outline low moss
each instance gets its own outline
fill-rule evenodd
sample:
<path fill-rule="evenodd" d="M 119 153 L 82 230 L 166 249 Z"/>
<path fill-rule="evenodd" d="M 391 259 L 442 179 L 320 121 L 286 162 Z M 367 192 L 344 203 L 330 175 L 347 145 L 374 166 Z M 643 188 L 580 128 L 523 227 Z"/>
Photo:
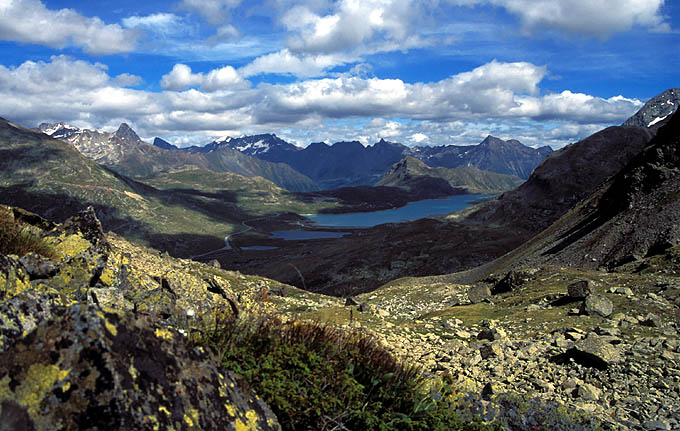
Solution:
<path fill-rule="evenodd" d="M 495 427 L 474 420 L 464 421 L 455 413 L 449 386 L 444 385 L 434 391 L 420 368 L 414 365 L 403 364 L 373 339 L 358 332 L 350 332 L 317 323 L 294 321 L 285 322 L 273 317 L 261 317 L 256 319 L 223 321 L 214 330 L 206 332 L 194 340 L 198 344 L 211 346 L 217 353 L 224 366 L 240 374 L 273 409 L 284 430 L 314 429 L 409 430 L 491 430 Z"/>

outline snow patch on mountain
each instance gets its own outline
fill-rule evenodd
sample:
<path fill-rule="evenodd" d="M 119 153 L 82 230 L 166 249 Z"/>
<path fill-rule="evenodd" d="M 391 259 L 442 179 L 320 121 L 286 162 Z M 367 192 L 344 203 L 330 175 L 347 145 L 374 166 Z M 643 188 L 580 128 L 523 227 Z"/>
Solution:
<path fill-rule="evenodd" d="M 656 124 L 666 119 L 670 114 L 662 117 L 658 117 L 650 122 L 647 127 L 651 127 Z"/>

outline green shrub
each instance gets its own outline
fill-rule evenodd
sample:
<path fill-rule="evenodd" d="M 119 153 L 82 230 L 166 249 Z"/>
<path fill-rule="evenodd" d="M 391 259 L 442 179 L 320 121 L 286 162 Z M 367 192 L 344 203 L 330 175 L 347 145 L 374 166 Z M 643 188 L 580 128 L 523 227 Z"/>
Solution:
<path fill-rule="evenodd" d="M 489 430 L 495 428 L 476 422 L 463 422 L 453 411 L 446 389 L 432 391 L 426 387 L 427 381 L 418 367 L 401 363 L 370 337 L 356 332 L 349 332 L 314 323 L 292 322 L 284 323 L 275 318 L 270 317 L 249 321 L 225 321 L 217 328 L 204 334 L 197 341 L 214 349 L 225 367 L 239 373 L 271 407 L 285 430 Z"/>
<path fill-rule="evenodd" d="M 44 240 L 30 232 L 28 228 L 15 221 L 13 216 L 10 210 L 4 207 L 0 207 L 0 253 L 7 255 L 12 254 L 22 256 L 30 252 L 34 252 L 46 257 L 52 257 L 53 253 L 52 249 Z"/>

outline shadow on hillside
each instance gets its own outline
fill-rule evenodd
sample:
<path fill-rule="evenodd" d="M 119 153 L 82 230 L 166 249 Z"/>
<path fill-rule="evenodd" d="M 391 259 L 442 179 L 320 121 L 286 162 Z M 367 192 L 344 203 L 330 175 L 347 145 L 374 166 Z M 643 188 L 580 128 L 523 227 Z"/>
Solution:
<path fill-rule="evenodd" d="M 236 223 L 255 217 L 236 207 L 237 195 L 234 191 L 226 190 L 211 193 L 187 188 L 181 188 L 162 190 L 125 176 L 111 169 L 100 165 L 104 169 L 135 192 L 146 198 L 155 198 L 167 205 L 178 205 L 201 213 L 213 219 L 217 222 Z"/>
<path fill-rule="evenodd" d="M 27 181 L 35 176 L 26 174 L 39 168 L 44 168 L 45 163 L 55 159 L 59 160 L 63 159 L 63 150 L 49 147 L 33 147 L 25 145 L 8 149 L 4 148 L 0 150 L 0 170 L 7 176 L 18 176 Z"/>
<path fill-rule="evenodd" d="M 6 187 L 0 187 L 0 204 L 19 207 L 37 214 L 49 220 L 59 223 L 85 209 L 89 206 L 93 207 L 105 230 L 114 232 L 129 239 L 144 240 L 149 246 L 162 251 L 166 251 L 171 255 L 177 257 L 186 257 L 218 249 L 224 246 L 224 238 L 201 234 L 186 233 L 178 234 L 165 234 L 155 231 L 151 225 L 122 214 L 120 209 L 115 207 L 77 198 L 65 193 L 50 193 L 32 190 L 33 183 L 27 182 Z M 196 200 L 196 206 L 190 205 L 193 210 L 201 212 L 209 216 L 217 222 L 234 221 L 232 217 L 223 216 L 220 212 L 227 204 L 201 202 Z M 142 185 L 156 193 L 165 193 Z M 253 218 L 245 213 L 239 212 L 246 218 Z M 233 212 L 233 207 L 228 206 L 229 210 Z M 190 199 L 186 196 L 181 198 Z"/>

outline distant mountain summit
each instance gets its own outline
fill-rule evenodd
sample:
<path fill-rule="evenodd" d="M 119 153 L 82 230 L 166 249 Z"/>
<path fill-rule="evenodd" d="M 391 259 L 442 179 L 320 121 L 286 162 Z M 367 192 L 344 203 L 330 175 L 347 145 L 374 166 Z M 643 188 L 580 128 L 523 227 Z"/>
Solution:
<path fill-rule="evenodd" d="M 274 161 L 281 155 L 288 153 L 294 153 L 301 149 L 290 143 L 289 143 L 273 134 L 261 134 L 259 135 L 247 136 L 236 138 L 226 137 L 221 142 L 218 140 L 213 143 L 226 145 L 230 148 L 251 156 L 258 157 L 265 160 Z"/>
<path fill-rule="evenodd" d="M 133 129 L 126 123 L 122 123 L 114 134 L 115 137 L 121 140 L 126 143 L 137 143 L 142 141 Z"/>
<path fill-rule="evenodd" d="M 535 168 L 553 151 L 548 145 L 535 149 L 524 145 L 516 140 L 504 140 L 488 135 L 479 145 L 465 146 L 457 146 L 453 145 L 430 147 L 416 147 L 410 150 L 409 154 L 421 160 L 430 166 L 451 168 L 464 167 L 472 167 L 487 171 L 516 176 L 526 180 Z"/>
<path fill-rule="evenodd" d="M 622 125 L 628 127 L 660 127 L 664 121 L 669 119 L 672 114 L 677 111 L 680 101 L 680 88 L 671 88 L 652 98 L 634 115 L 624 122 Z"/>
<path fill-rule="evenodd" d="M 69 125 L 62 122 L 52 124 L 48 123 L 41 123 L 38 128 L 42 132 L 56 139 L 62 139 L 67 138 L 72 135 L 79 132 L 81 130 L 74 126 Z"/>
<path fill-rule="evenodd" d="M 385 186 L 398 187 L 413 191 L 424 188 L 434 188 L 438 190 L 445 190 L 446 185 L 451 189 L 450 194 L 468 193 L 473 194 L 494 194 L 513 189 L 524 181 L 519 177 L 484 171 L 471 167 L 445 168 L 440 167 L 436 168 L 428 166 L 423 162 L 409 155 L 394 165 L 375 186 Z"/>

